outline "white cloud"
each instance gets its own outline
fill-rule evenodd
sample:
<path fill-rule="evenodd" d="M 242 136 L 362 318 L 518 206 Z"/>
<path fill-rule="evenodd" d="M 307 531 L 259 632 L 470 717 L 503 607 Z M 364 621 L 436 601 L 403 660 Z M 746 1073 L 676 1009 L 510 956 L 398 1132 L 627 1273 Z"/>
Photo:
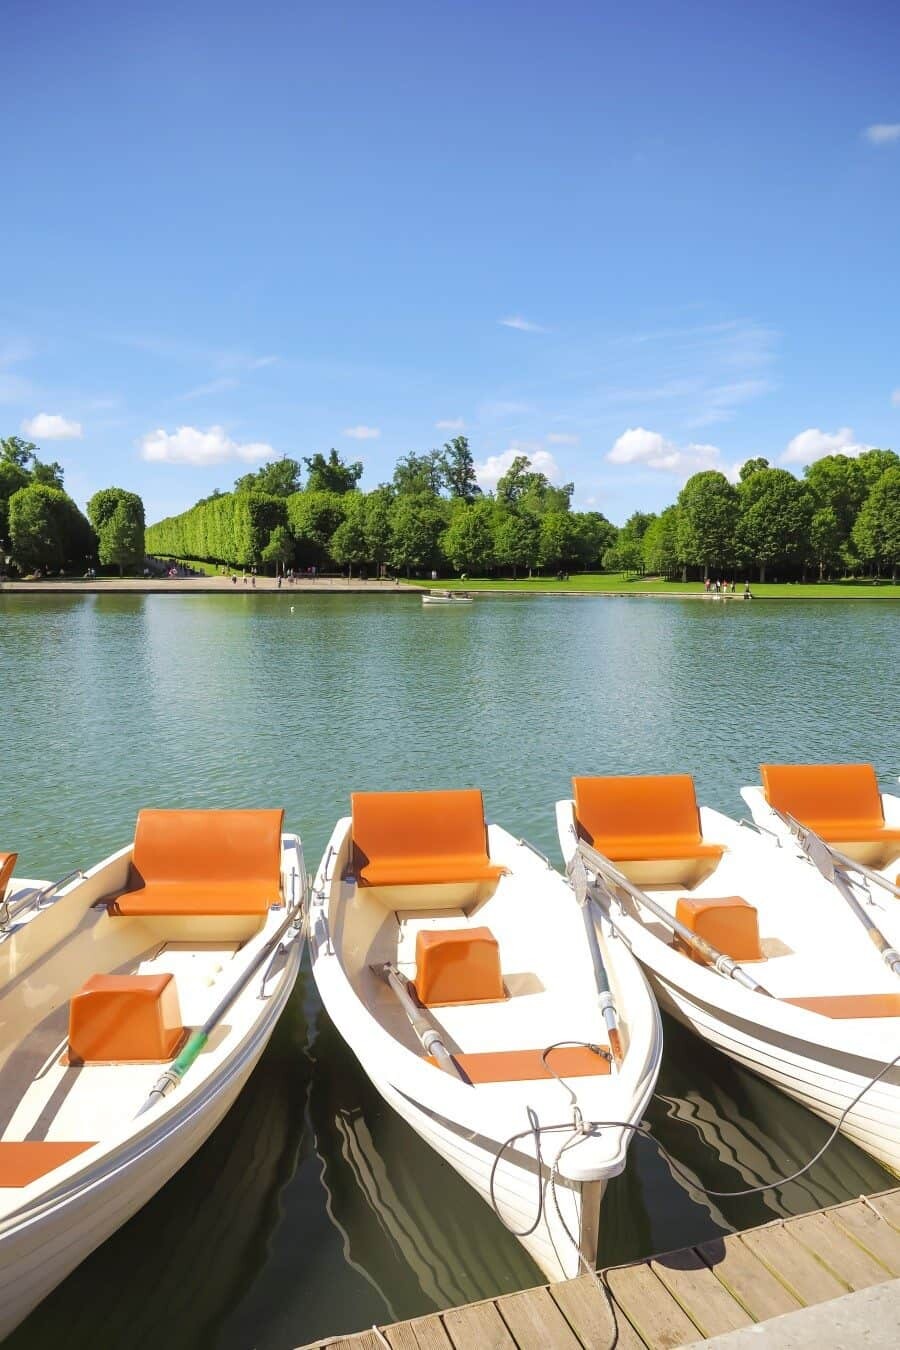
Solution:
<path fill-rule="evenodd" d="M 900 406 L 900 386 L 899 388 L 894 389 L 891 396 L 891 403 L 895 406 Z"/>
<path fill-rule="evenodd" d="M 81 439 L 83 434 L 81 423 L 56 414 L 39 413 L 34 417 L 23 421 L 22 430 L 26 435 L 43 440 Z"/>
<path fill-rule="evenodd" d="M 189 426 L 182 426 L 171 434 L 160 428 L 145 435 L 140 442 L 141 458 L 150 462 L 180 463 L 195 466 L 213 465 L 235 460 L 251 463 L 259 462 L 276 457 L 276 451 L 268 443 L 239 443 L 230 438 L 221 426 L 213 426 L 205 431 Z"/>
<path fill-rule="evenodd" d="M 689 475 L 700 470 L 720 467 L 720 450 L 716 446 L 699 443 L 690 443 L 681 447 L 656 432 L 641 427 L 627 429 L 616 441 L 606 457 L 611 463 L 622 465 L 641 465 L 655 470 Z"/>
<path fill-rule="evenodd" d="M 435 424 L 436 429 L 447 431 L 453 431 L 460 432 L 464 430 L 465 426 L 465 420 L 461 417 L 451 419 L 438 420 Z"/>
<path fill-rule="evenodd" d="M 867 127 L 863 134 L 868 141 L 875 145 L 882 145 L 900 141 L 900 122 L 891 124 L 874 124 Z"/>
<path fill-rule="evenodd" d="M 380 437 L 381 433 L 379 428 L 362 424 L 344 429 L 343 435 L 353 439 L 362 440 L 376 439 Z"/>
<path fill-rule="evenodd" d="M 567 433 L 549 433 L 546 438 L 548 444 L 555 445 L 577 445 L 579 442 L 579 436 Z"/>
<path fill-rule="evenodd" d="M 476 463 L 474 467 L 477 479 L 483 490 L 488 491 L 495 489 L 499 478 L 507 472 L 517 456 L 527 453 L 533 471 L 542 473 L 552 482 L 561 478 L 561 472 L 552 455 L 547 451 L 539 449 L 529 454 L 522 445 L 515 445 L 500 454 L 488 457 L 484 462 Z"/>
<path fill-rule="evenodd" d="M 526 332 L 538 333 L 547 331 L 543 326 L 527 319 L 520 315 L 514 315 L 497 320 L 499 324 L 515 330 Z"/>
<path fill-rule="evenodd" d="M 782 463 L 794 463 L 807 464 L 830 454 L 840 454 L 850 457 L 856 457 L 872 447 L 857 441 L 851 428 L 843 427 L 836 432 L 828 433 L 816 428 L 808 428 L 791 439 L 781 457 Z"/>

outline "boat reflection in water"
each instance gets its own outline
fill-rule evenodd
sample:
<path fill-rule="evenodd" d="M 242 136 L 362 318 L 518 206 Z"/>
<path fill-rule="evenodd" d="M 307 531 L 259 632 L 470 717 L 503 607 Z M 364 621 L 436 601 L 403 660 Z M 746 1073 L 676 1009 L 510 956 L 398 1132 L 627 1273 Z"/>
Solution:
<path fill-rule="evenodd" d="M 650 1141 L 637 1139 L 626 1173 L 611 1181 L 605 1202 L 606 1225 L 601 1234 L 600 1264 L 609 1265 L 702 1242 L 731 1231 L 763 1224 L 776 1218 L 804 1213 L 895 1186 L 895 1178 L 849 1140 L 839 1135 L 816 1164 L 803 1177 L 754 1195 L 734 1198 L 707 1197 L 702 1187 L 733 1192 L 765 1184 L 801 1168 L 828 1138 L 831 1127 L 664 1015 L 665 1054 L 655 1096 L 645 1121 L 685 1175 L 676 1174 Z"/>

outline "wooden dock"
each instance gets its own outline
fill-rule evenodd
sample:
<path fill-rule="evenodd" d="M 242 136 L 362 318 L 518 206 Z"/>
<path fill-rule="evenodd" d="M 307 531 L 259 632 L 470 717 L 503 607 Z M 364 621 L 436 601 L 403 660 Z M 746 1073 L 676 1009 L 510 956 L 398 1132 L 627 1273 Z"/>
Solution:
<path fill-rule="evenodd" d="M 693 1247 L 602 1271 L 595 1280 L 589 1276 L 506 1295 L 397 1324 L 314 1342 L 303 1350 L 475 1350 L 665 1350 L 728 1332 L 900 1277 L 900 1188 L 819 1211 L 775 1222 Z"/>

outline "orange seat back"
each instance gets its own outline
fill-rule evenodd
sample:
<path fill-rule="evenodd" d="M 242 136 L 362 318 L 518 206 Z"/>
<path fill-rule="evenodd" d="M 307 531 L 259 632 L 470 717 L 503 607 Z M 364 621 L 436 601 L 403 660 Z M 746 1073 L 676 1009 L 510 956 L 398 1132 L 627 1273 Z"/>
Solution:
<path fill-rule="evenodd" d="M 134 890 L 148 884 L 213 885 L 220 883 L 238 883 L 264 887 L 278 896 L 281 892 L 281 838 L 284 810 L 141 810 L 138 816 L 128 889 Z"/>
<path fill-rule="evenodd" d="M 170 973 L 152 976 L 124 976 L 94 975 L 72 996 L 69 1013 L 69 1059 L 74 1063 L 152 1062 L 169 1060 L 175 1053 L 184 1035 L 175 980 Z"/>
<path fill-rule="evenodd" d="M 9 853 L 0 853 L 0 901 L 2 901 L 8 886 L 11 880 L 18 857 L 18 853 L 13 852 Z"/>
<path fill-rule="evenodd" d="M 639 857 L 641 840 L 652 846 L 670 845 L 674 848 L 693 848 L 702 844 L 700 821 L 693 780 L 689 774 L 648 776 L 614 776 L 573 778 L 576 818 L 580 836 L 599 851 L 612 858 Z"/>
<path fill-rule="evenodd" d="M 757 961 L 763 959 L 759 938 L 757 909 L 740 896 L 717 898 L 682 897 L 677 901 L 675 918 L 682 924 L 724 954 L 737 961 Z M 705 964 L 705 958 L 684 939 L 678 938 L 675 944 L 699 963 Z"/>
<path fill-rule="evenodd" d="M 482 794 L 478 789 L 420 792 L 352 793 L 352 870 L 360 885 L 427 884 L 484 879 L 499 876 L 503 870 L 490 862 Z"/>
<path fill-rule="evenodd" d="M 496 1002 L 507 997 L 502 978 L 498 943 L 487 926 L 472 928 L 440 930 L 419 930 L 416 942 L 416 993 L 420 1002 L 427 1006 Z"/>
<path fill-rule="evenodd" d="M 762 764 L 760 768 L 765 798 L 770 805 L 790 815 L 826 837 L 853 839 L 857 829 L 862 836 L 884 826 L 883 808 L 874 767 L 870 764 L 796 765 Z"/>

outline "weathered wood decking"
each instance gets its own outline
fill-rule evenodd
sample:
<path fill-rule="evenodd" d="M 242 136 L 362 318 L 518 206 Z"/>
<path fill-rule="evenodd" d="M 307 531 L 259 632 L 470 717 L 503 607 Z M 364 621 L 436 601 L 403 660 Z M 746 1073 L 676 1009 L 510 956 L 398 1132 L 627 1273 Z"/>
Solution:
<path fill-rule="evenodd" d="M 660 1350 L 685 1345 L 900 1277 L 900 1188 L 761 1227 L 599 1273 L 603 1293 L 591 1276 L 499 1297 L 369 1331 L 314 1342 L 307 1350 L 402 1350 L 597 1350 Z"/>

